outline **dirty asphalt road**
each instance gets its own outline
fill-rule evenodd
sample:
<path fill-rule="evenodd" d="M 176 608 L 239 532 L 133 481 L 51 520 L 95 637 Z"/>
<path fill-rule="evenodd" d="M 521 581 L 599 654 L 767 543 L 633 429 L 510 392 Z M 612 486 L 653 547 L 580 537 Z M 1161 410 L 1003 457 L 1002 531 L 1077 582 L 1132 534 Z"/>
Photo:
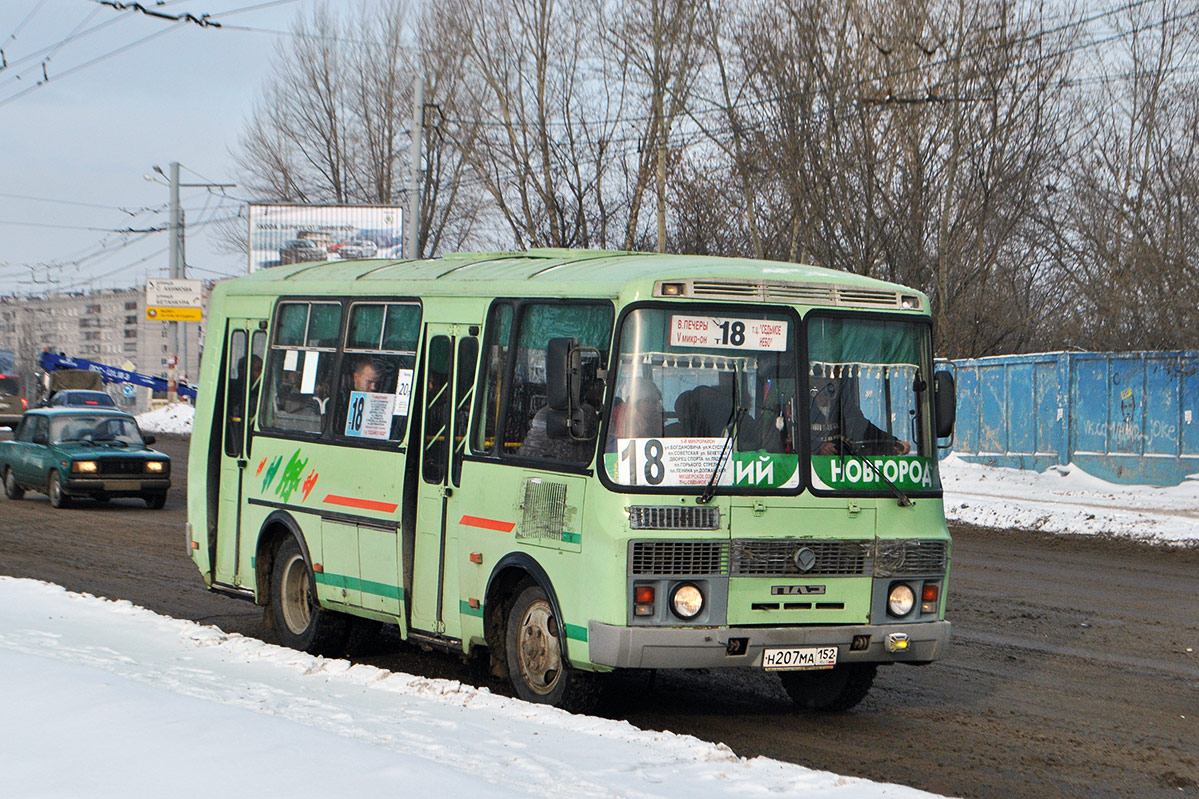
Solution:
<path fill-rule="evenodd" d="M 956 627 L 949 658 L 927 667 L 882 669 L 871 694 L 855 711 L 841 715 L 795 714 L 775 678 L 760 672 L 672 672 L 620 675 L 611 680 L 598 714 L 727 744 L 741 756 L 768 756 L 810 767 L 964 797 L 1199 797 L 1199 549 L 1165 550 L 1128 542 L 955 527 L 948 616 Z M 104 506 L 81 500 L 71 509 L 55 511 L 43 495 L 31 493 L 16 503 L 0 497 L 0 574 L 51 581 L 72 590 L 131 601 L 157 612 L 272 641 L 276 640 L 254 605 L 207 592 L 184 550 L 186 436 L 161 436 L 157 447 L 171 454 L 177 469 L 166 510 L 150 511 L 138 500 L 115 500 Z M 386 633 L 354 659 L 385 668 L 479 683 L 478 671 L 447 655 L 417 652 Z"/>

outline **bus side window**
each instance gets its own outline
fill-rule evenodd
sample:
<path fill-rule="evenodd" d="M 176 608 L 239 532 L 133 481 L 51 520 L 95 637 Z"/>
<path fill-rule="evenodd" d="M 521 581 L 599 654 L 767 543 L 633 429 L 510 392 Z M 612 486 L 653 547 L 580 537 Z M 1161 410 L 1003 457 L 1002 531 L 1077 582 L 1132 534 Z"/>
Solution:
<path fill-rule="evenodd" d="M 246 390 L 246 376 L 250 370 L 247 360 L 247 336 L 244 330 L 234 330 L 229 338 L 228 367 L 226 387 L 227 410 L 224 449 L 228 457 L 241 457 L 246 418 L 245 402 Z"/>
<path fill-rule="evenodd" d="M 354 303 L 351 308 L 344 349 L 332 407 L 334 430 L 338 435 L 357 440 L 402 440 L 406 432 L 415 363 L 415 353 L 421 318 L 420 306 L 413 303 Z"/>
<path fill-rule="evenodd" d="M 317 434 L 322 433 L 330 395 L 341 319 L 341 305 L 337 303 L 286 302 L 280 304 L 276 318 L 266 371 L 266 381 L 263 394 L 261 428 Z"/>
<path fill-rule="evenodd" d="M 611 338 L 614 311 L 610 302 L 532 302 L 522 305 L 513 354 L 513 380 L 508 397 L 502 454 L 544 458 L 582 464 L 595 455 L 594 443 L 564 441 L 567 446 L 542 446 L 521 448 L 536 422 L 539 428 L 545 418 L 536 416 L 546 404 L 546 349 L 551 339 L 563 337 L 577 338 L 581 346 L 596 348 L 600 353 L 600 360 L 591 371 L 606 364 Z M 586 401 L 593 404 L 595 399 L 589 396 Z"/>

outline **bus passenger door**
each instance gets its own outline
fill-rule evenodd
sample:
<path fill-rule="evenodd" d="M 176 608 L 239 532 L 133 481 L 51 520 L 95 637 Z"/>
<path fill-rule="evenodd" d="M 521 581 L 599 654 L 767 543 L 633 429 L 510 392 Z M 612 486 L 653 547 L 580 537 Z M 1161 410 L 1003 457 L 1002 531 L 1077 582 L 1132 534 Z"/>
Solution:
<path fill-rule="evenodd" d="M 450 521 L 456 517 L 453 510 L 459 499 L 455 494 L 460 482 L 461 460 L 465 451 L 467 426 L 473 394 L 478 353 L 477 327 L 431 323 L 427 326 L 423 377 L 424 399 L 420 446 L 420 474 L 418 490 L 415 539 L 412 554 L 412 590 L 409 625 L 414 630 L 455 637 L 460 634 L 457 568 L 455 561 L 456 534 Z"/>
<path fill-rule="evenodd" d="M 223 376 L 225 405 L 215 411 L 224 418 L 219 473 L 219 496 L 215 557 L 209 561 L 215 563 L 214 582 L 238 587 L 243 584 L 238 553 L 241 545 L 242 508 L 244 501 L 243 483 L 248 465 L 253 424 L 257 408 L 266 336 L 265 331 L 259 328 L 259 320 L 230 318 L 226 338 L 226 362 Z"/>

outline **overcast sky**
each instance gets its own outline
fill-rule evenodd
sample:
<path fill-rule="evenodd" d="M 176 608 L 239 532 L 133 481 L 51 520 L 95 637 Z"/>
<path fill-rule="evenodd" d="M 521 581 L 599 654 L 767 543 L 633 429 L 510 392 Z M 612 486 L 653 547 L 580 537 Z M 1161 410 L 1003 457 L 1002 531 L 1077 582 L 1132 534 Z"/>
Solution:
<path fill-rule="evenodd" d="M 140 0 L 143 7 L 172 16 L 187 13 L 221 23 L 219 28 L 150 17 L 135 10 L 111 7 L 134 3 L 91 0 L 1 0 L 0 5 L 0 47 L 5 65 L 0 71 L 0 293 L 130 286 L 168 274 L 167 233 L 121 235 L 110 231 L 164 227 L 167 223 L 168 186 L 151 169 L 156 165 L 169 174 L 169 162 L 180 161 L 182 183 L 237 183 L 231 152 L 270 70 L 277 44 L 284 39 L 297 15 L 309 12 L 315 0 Z M 236 215 L 247 191 L 235 187 L 225 199 L 200 187 L 180 190 L 189 228 L 187 246 L 188 277 L 207 278 L 246 272 L 245 258 L 214 251 L 212 220 Z"/>

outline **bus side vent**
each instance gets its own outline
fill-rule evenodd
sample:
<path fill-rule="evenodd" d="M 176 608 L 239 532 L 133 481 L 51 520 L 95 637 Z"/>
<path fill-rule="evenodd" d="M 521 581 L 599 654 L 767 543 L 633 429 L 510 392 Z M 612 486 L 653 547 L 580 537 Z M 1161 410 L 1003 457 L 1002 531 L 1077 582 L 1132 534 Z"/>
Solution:
<path fill-rule="evenodd" d="M 816 540 L 773 539 L 769 540 L 733 540 L 732 559 L 732 576 L 859 576 L 871 574 L 873 566 L 873 541 L 851 540 Z M 812 565 L 803 570 L 800 563 Z"/>
<path fill-rule="evenodd" d="M 720 513 L 718 507 L 691 507 L 669 506 L 665 507 L 647 506 L 633 506 L 628 509 L 630 528 L 640 530 L 715 530 L 720 528 Z"/>
<path fill-rule="evenodd" d="M 877 553 L 874 566 L 874 575 L 880 577 L 942 576 L 947 568 L 948 542 L 935 540 L 880 540 L 877 545 Z"/>
<path fill-rule="evenodd" d="M 545 481 L 539 478 L 532 478 L 526 481 L 523 505 L 523 520 L 515 532 L 515 538 L 555 539 L 560 541 L 566 529 L 567 503 L 567 488 L 566 484 Z"/>
<path fill-rule="evenodd" d="M 719 541 L 632 541 L 629 566 L 631 576 L 686 576 L 723 575 L 728 573 L 728 551 L 727 542 Z"/>

